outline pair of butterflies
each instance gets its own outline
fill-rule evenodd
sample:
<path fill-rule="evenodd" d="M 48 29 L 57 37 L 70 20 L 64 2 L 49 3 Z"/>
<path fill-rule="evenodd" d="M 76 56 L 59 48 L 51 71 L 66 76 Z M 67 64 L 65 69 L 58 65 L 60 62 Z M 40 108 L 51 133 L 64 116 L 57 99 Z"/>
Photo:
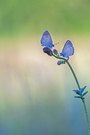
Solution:
<path fill-rule="evenodd" d="M 73 45 L 70 40 L 67 40 L 63 48 L 61 54 L 60 52 L 60 56 L 61 56 L 68 60 L 70 58 L 68 57 L 74 54 L 74 49 Z M 47 31 L 45 31 L 42 36 L 41 38 L 41 42 L 42 46 L 47 47 L 50 49 L 52 49 L 54 46 L 50 33 Z"/>

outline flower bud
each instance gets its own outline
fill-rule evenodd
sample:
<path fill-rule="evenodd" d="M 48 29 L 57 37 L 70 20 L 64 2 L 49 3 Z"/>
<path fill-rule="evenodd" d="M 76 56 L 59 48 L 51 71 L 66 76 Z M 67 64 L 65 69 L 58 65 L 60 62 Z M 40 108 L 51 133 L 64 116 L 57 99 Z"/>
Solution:
<path fill-rule="evenodd" d="M 50 56 L 54 55 L 53 54 L 52 50 L 50 48 L 46 47 L 43 48 L 44 53 L 46 53 Z"/>

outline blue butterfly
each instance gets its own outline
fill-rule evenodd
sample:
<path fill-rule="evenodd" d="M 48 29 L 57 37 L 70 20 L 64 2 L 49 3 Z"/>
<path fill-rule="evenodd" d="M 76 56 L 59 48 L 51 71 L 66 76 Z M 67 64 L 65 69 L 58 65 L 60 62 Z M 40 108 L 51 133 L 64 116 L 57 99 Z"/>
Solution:
<path fill-rule="evenodd" d="M 51 49 L 53 46 L 54 48 L 54 45 L 51 37 L 49 32 L 47 31 L 45 31 L 42 36 L 41 38 L 41 42 L 42 46 L 43 46 L 47 47 Z"/>
<path fill-rule="evenodd" d="M 74 53 L 74 49 L 73 45 L 70 40 L 67 40 L 63 48 L 61 54 L 60 52 L 60 56 L 62 56 L 67 60 L 69 60 L 69 56 L 73 55 Z"/>
<path fill-rule="evenodd" d="M 60 56 L 64 57 L 66 60 L 69 60 L 69 56 L 73 55 L 74 53 L 74 49 L 73 45 L 70 40 L 67 40 L 63 48 L 61 54 L 60 52 Z M 63 60 L 61 60 L 57 62 L 58 65 L 65 64 L 65 61 Z"/>

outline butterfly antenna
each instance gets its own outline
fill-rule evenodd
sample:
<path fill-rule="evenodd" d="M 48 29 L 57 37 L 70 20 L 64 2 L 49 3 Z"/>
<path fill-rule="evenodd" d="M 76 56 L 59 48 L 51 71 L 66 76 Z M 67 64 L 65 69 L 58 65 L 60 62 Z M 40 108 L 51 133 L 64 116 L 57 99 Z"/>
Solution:
<path fill-rule="evenodd" d="M 58 42 L 56 43 L 54 43 L 54 45 L 58 45 L 60 43 Z"/>

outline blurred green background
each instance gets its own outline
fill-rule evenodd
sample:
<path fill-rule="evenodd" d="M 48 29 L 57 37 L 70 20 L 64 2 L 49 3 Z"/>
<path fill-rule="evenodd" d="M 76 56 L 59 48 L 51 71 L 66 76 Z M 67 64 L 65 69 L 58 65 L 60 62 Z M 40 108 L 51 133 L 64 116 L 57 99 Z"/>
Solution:
<path fill-rule="evenodd" d="M 29 33 L 32 34 L 38 34 L 45 29 L 48 29 L 59 34 L 65 33 L 70 34 L 68 33 L 81 34 L 88 34 L 90 30 L 90 1 L 88 0 L 74 0 L 76 1 L 68 0 L 69 1 L 63 0 L 47 0 L 43 1 L 39 0 L 35 1 L 37 0 L 30 1 L 32 0 L 2 0 L 4 1 L 0 1 L 0 35 L 3 36 L 8 35 L 12 36 L 20 35 L 24 34 L 24 35 Z"/>
<path fill-rule="evenodd" d="M 75 54 L 71 57 L 70 62 L 74 68 L 80 82 L 81 86 L 87 85 L 87 89 L 89 92 L 90 84 L 89 80 L 90 60 L 90 37 L 90 0 L 74 0 L 76 1 L 68 0 L 69 1 L 63 0 L 24 0 L 1 0 L 0 3 L 0 135 L 79 135 L 77 134 L 87 135 L 87 125 L 83 108 L 81 101 L 78 99 L 74 99 L 74 94 L 72 90 L 77 88 L 76 84 L 70 71 L 67 65 L 57 66 L 57 59 L 50 57 L 43 53 L 42 48 L 40 44 L 40 40 L 42 33 L 46 30 L 50 31 L 54 43 L 60 42 L 55 46 L 60 52 L 67 39 L 70 39 L 74 45 L 75 49 Z M 86 101 L 88 109 L 89 115 L 90 113 L 89 100 L 90 94 L 86 95 Z"/>

